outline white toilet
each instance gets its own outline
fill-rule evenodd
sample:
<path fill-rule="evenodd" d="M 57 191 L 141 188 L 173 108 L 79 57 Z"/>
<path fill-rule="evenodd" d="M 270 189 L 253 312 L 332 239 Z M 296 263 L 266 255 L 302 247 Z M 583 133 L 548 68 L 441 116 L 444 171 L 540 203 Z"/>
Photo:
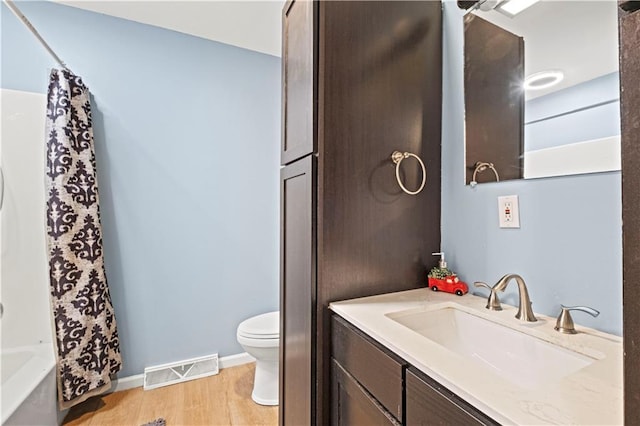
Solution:
<path fill-rule="evenodd" d="M 256 366 L 252 399 L 257 403 L 263 405 L 278 405 L 279 355 L 279 310 L 250 318 L 240 323 L 237 329 L 237 340 L 247 353 L 256 358 Z"/>

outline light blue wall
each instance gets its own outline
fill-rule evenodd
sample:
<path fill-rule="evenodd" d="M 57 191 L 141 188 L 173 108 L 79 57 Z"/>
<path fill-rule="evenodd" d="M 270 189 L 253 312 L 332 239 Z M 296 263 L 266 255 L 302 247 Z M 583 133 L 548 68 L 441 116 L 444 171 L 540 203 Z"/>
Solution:
<path fill-rule="evenodd" d="M 280 58 L 270 56 L 174 32 L 47 2 L 18 2 L 19 6 L 48 42 L 89 87 L 93 95 L 93 113 L 107 272 L 119 327 L 124 364 L 120 377 L 141 373 L 144 367 L 217 352 L 222 356 L 243 352 L 235 338 L 236 325 L 247 317 L 278 308 L 280 84 Z M 55 65 L 43 49 L 3 4 L 2 9 L 2 88 L 45 93 L 49 67 Z"/>
<path fill-rule="evenodd" d="M 594 319 L 580 312 L 574 315 L 575 322 L 620 335 L 622 330 L 622 266 L 621 181 L 619 172 L 485 184 L 472 188 L 464 185 L 463 27 L 462 14 L 453 0 L 447 0 L 444 5 L 444 57 L 442 167 L 442 248 L 447 254 L 449 264 L 466 282 L 485 281 L 492 285 L 505 273 L 519 273 L 525 278 L 535 311 L 556 317 L 560 305 L 588 305 L 601 311 L 601 315 Z M 498 227 L 497 196 L 514 194 L 519 196 L 521 229 L 502 229 Z M 511 284 L 502 300 L 511 305 L 517 305 L 517 289 Z"/>
<path fill-rule="evenodd" d="M 615 72 L 528 101 L 525 107 L 525 151 L 535 150 L 579 142 L 620 135 L 619 74 Z"/>

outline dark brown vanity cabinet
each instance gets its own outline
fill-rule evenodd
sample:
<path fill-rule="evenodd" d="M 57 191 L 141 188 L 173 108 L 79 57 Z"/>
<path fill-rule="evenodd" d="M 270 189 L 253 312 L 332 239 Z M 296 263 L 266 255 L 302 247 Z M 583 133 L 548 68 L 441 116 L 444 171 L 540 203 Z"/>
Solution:
<path fill-rule="evenodd" d="M 440 249 L 440 158 L 442 83 L 442 9 L 439 1 L 321 1 L 288 0 L 283 9 L 282 97 L 283 101 L 281 171 L 281 315 L 280 423 L 288 425 L 325 425 L 330 423 L 330 402 L 332 365 L 329 302 L 415 288 L 425 286 L 427 271 L 438 261 L 430 254 Z M 415 196 L 405 194 L 398 185 L 391 156 L 395 150 L 418 154 L 427 167 L 427 182 L 423 191 Z M 416 160 L 401 164 L 404 183 L 410 189 L 418 188 L 422 178 Z M 342 388 L 346 399 L 356 389 L 345 384 Z M 346 419 L 358 419 L 357 410 L 345 413 Z"/>
<path fill-rule="evenodd" d="M 406 372 L 405 390 L 406 394 L 406 425 L 412 425 L 494 425 L 498 424 L 452 392 L 414 367 L 409 367 Z"/>
<path fill-rule="evenodd" d="M 333 315 L 332 323 L 332 425 L 496 425 L 497 423 L 449 390 L 376 342 L 339 316 Z"/>
<path fill-rule="evenodd" d="M 403 418 L 403 374 L 406 363 L 400 358 L 391 353 L 370 339 L 343 319 L 337 316 L 332 316 L 332 322 L 333 394 L 335 399 L 333 405 L 333 424 L 340 425 L 346 425 L 350 424 L 347 420 L 351 412 L 361 410 L 366 400 L 374 401 L 369 412 L 380 418 L 380 414 L 397 422 L 401 422 Z M 355 410 L 351 407 L 356 406 L 359 410 Z M 353 396 L 359 394 L 363 396 Z"/>
<path fill-rule="evenodd" d="M 332 394 L 334 399 L 331 422 L 332 425 L 349 426 L 354 425 L 371 426 L 375 425 L 386 426 L 400 425 L 401 423 L 388 412 L 367 390 L 334 359 L 332 361 Z"/>

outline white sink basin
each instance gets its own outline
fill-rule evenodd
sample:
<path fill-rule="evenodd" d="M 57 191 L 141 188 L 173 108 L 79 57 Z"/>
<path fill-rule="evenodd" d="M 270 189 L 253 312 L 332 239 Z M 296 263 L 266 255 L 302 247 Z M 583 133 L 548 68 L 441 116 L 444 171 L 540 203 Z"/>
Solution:
<path fill-rule="evenodd" d="M 549 343 L 527 334 L 523 333 L 455 308 L 448 307 L 429 311 L 403 311 L 385 314 L 391 319 L 455 353 L 468 359 L 523 388 L 534 389 L 547 382 L 557 380 L 590 365 L 596 360 L 584 355 Z"/>

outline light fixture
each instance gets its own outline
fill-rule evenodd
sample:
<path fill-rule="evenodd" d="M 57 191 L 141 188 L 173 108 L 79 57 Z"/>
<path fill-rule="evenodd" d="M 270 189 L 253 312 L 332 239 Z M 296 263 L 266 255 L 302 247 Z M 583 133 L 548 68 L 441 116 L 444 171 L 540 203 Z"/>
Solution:
<path fill-rule="evenodd" d="M 499 3 L 494 9 L 498 11 L 511 18 L 512 18 L 526 9 L 530 7 L 540 0 L 506 0 Z"/>
<path fill-rule="evenodd" d="M 558 84 L 562 81 L 564 77 L 564 73 L 560 70 L 548 70 L 536 73 L 535 73 L 527 77 L 524 82 L 524 88 L 527 90 L 540 90 L 548 88 Z"/>

